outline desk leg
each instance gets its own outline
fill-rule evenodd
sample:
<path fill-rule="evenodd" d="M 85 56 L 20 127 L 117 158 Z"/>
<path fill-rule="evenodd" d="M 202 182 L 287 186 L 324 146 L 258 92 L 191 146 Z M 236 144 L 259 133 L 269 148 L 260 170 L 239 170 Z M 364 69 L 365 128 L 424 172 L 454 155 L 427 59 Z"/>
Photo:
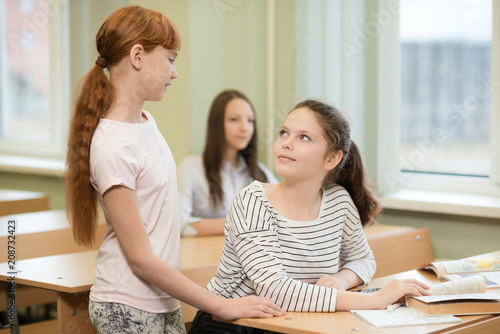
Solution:
<path fill-rule="evenodd" d="M 11 334 L 18 334 L 20 333 L 16 303 L 15 296 L 15 285 L 10 282 L 5 282 L 4 285 L 5 289 L 6 303 L 6 310 L 8 321 L 8 326 L 11 330 Z M 14 289 L 11 288 L 14 287 Z"/>
<path fill-rule="evenodd" d="M 75 294 L 59 292 L 57 299 L 58 325 L 58 332 L 63 334 L 68 333 L 82 334 L 93 333 L 97 333 L 90 320 L 88 309 L 89 296 L 89 292 Z"/>

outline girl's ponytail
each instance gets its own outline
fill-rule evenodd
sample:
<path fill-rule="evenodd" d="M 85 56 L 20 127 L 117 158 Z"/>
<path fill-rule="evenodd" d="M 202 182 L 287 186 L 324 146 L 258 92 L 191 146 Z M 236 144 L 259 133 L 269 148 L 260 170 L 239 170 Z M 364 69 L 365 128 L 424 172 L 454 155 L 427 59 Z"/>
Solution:
<path fill-rule="evenodd" d="M 103 61 L 98 65 L 94 66 L 83 79 L 82 85 L 76 101 L 74 112 L 71 120 L 68 144 L 66 182 L 66 210 L 68 218 L 72 225 L 74 237 L 78 244 L 89 246 L 93 244 L 97 222 L 97 199 L 93 188 L 90 183 L 90 146 L 93 135 L 101 117 L 113 100 L 113 89 L 110 82 L 104 72 Z"/>
<path fill-rule="evenodd" d="M 381 210 L 380 206 L 373 192 L 373 188 L 368 179 L 366 173 L 361 157 L 360 151 L 355 143 L 352 141 L 344 163 L 337 175 L 336 183 L 342 186 L 347 190 L 358 210 L 360 217 L 363 226 L 368 226 L 375 222 Z"/>
<path fill-rule="evenodd" d="M 346 119 L 339 110 L 328 104 L 315 100 L 306 100 L 296 105 L 293 110 L 300 108 L 307 108 L 315 114 L 321 127 L 323 128 L 325 137 L 329 145 L 330 151 L 342 151 L 342 158 L 336 167 L 327 174 L 323 183 L 324 188 L 330 187 L 334 184 L 338 184 L 342 186 L 347 190 L 354 202 L 358 210 L 362 225 L 367 226 L 375 222 L 381 210 L 381 208 L 373 192 L 373 188 L 369 181 L 362 161 L 360 152 L 357 146 L 350 138 L 350 125 Z"/>

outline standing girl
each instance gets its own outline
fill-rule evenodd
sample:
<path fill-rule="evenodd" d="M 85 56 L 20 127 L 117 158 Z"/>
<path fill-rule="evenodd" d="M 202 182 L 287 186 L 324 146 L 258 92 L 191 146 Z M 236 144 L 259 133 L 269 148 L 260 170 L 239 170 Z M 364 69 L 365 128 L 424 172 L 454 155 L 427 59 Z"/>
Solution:
<path fill-rule="evenodd" d="M 256 181 L 241 191 L 232 204 L 226 224 L 224 249 L 217 273 L 207 286 L 208 290 L 229 299 L 241 296 L 256 295 L 268 297 L 285 311 L 314 312 L 333 312 L 338 310 L 365 309 L 381 309 L 396 301 L 406 294 L 415 295 L 427 294 L 428 286 L 414 280 L 392 281 L 384 288 L 373 293 L 348 292 L 347 289 L 368 283 L 377 268 L 362 228 L 374 222 L 380 210 L 379 204 L 367 185 L 360 153 L 355 143 L 351 141 L 349 124 L 339 111 L 327 104 L 311 99 L 297 105 L 286 118 L 274 147 L 274 160 L 276 172 L 285 179 L 277 184 L 267 185 Z M 208 313 L 199 311 L 189 333 L 203 333 L 200 329 L 220 326 Z"/>
<path fill-rule="evenodd" d="M 283 313 L 266 298 L 253 299 L 241 298 L 232 301 L 219 297 L 190 281 L 180 273 L 180 226 L 175 164 L 170 149 L 159 132 L 151 114 L 142 109 L 145 101 L 159 101 L 177 76 L 175 60 L 180 47 L 180 35 L 174 24 L 164 14 L 137 6 L 120 8 L 111 14 L 102 25 L 96 37 L 98 57 L 95 65 L 84 78 L 76 103 L 70 127 L 67 161 L 67 212 L 73 227 L 74 237 L 80 244 L 89 245 L 93 242 L 96 223 L 96 201 L 101 202 L 108 228 L 98 254 L 94 285 L 91 289 L 89 310 L 91 319 L 99 333 L 183 333 L 185 329 L 178 299 L 227 319 L 249 316 L 268 317 Z M 109 69 L 109 80 L 103 69 Z"/>
<path fill-rule="evenodd" d="M 248 98 L 238 90 L 225 90 L 216 96 L 212 103 L 208 117 L 205 147 L 202 156 L 188 156 L 179 164 L 179 193 L 181 206 L 182 236 L 223 234 L 225 221 L 231 202 L 240 190 L 255 180 L 270 183 L 277 182 L 276 178 L 263 164 L 258 162 L 257 132 L 254 108 Z"/>

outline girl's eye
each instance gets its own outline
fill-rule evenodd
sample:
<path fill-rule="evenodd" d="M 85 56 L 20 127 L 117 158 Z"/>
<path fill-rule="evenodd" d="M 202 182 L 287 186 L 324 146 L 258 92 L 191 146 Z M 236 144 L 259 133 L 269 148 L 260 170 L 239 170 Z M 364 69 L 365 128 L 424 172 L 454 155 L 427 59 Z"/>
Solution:
<path fill-rule="evenodd" d="M 279 135 L 281 137 L 286 137 L 288 135 L 286 131 L 284 130 L 280 130 Z"/>
<path fill-rule="evenodd" d="M 310 141 L 310 138 L 306 135 L 301 135 L 300 138 L 301 140 L 306 141 Z"/>
<path fill-rule="evenodd" d="M 173 64 L 175 63 L 175 59 L 169 58 L 170 63 Z"/>

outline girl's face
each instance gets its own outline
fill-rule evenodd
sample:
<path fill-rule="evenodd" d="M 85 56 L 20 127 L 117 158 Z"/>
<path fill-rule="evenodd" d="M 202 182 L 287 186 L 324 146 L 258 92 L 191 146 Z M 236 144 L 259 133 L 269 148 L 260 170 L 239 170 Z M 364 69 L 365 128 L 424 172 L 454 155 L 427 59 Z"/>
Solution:
<path fill-rule="evenodd" d="M 300 180 L 316 180 L 321 183 L 328 172 L 338 164 L 342 155 L 341 151 L 333 152 L 329 152 L 328 144 L 325 138 L 323 130 L 319 124 L 316 117 L 312 111 L 307 108 L 300 108 L 292 111 L 287 117 L 280 130 L 279 136 L 274 145 L 274 161 L 276 172 L 287 179 Z"/>
<path fill-rule="evenodd" d="M 230 100 L 225 109 L 224 122 L 224 126 L 226 146 L 227 149 L 243 150 L 247 147 L 254 133 L 254 124 L 255 120 L 254 113 L 250 104 L 246 101 L 239 98 Z"/>
<path fill-rule="evenodd" d="M 142 85 L 146 91 L 146 100 L 154 101 L 158 101 L 162 100 L 163 96 L 167 91 L 167 87 L 172 84 L 172 80 L 178 77 L 178 73 L 175 67 L 175 61 L 177 54 L 177 52 L 173 50 L 168 50 L 160 46 L 158 46 L 147 54 L 144 66 L 144 73 Z"/>

